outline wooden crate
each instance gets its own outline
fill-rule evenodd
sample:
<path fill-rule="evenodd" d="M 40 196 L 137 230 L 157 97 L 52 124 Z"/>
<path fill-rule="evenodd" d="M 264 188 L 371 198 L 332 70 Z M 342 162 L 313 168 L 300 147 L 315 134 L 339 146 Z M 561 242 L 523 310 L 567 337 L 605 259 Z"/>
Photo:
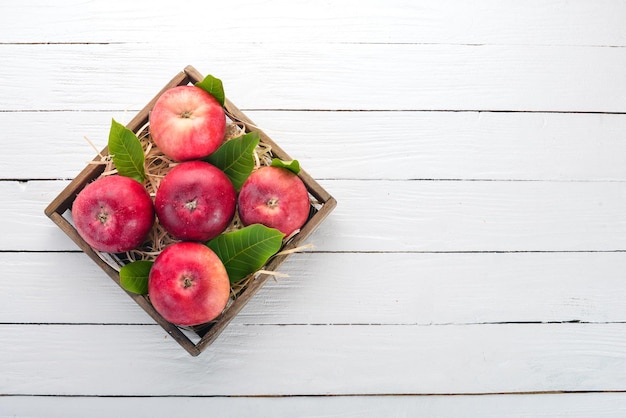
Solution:
<path fill-rule="evenodd" d="M 235 316 L 258 291 L 271 276 L 261 273 L 257 278 L 249 282 L 247 286 L 215 321 L 195 327 L 179 327 L 165 320 L 152 306 L 148 296 L 125 292 L 175 339 L 185 349 L 193 356 L 197 356 L 217 338 Z M 100 176 L 104 169 L 103 165 L 89 164 L 50 204 L 45 210 L 46 215 L 54 222 L 99 266 L 119 285 L 120 281 L 118 272 L 103 256 L 88 245 L 80 236 L 70 222 L 64 215 L 71 208 L 76 195 L 90 182 Z M 300 231 L 284 245 L 283 250 L 298 247 L 319 225 L 333 209 L 336 205 L 336 200 L 302 169 L 299 174 L 311 195 L 319 203 L 311 207 L 311 215 Z M 160 95 L 168 89 L 180 85 L 192 84 L 200 81 L 204 78 L 193 66 L 187 66 L 168 83 L 126 126 L 136 133 L 149 122 L 149 113 Z M 293 159 L 284 151 L 231 102 L 226 98 L 225 105 L 226 116 L 234 122 L 243 123 L 247 132 L 255 131 L 259 133 L 260 141 L 270 146 L 275 157 L 285 160 Z M 288 258 L 289 254 L 274 256 L 263 270 L 274 271 Z M 188 336 L 190 332 L 197 335 L 195 342 Z M 108 155 L 107 147 L 100 154 Z M 101 156 L 96 156 L 95 160 L 99 161 Z"/>

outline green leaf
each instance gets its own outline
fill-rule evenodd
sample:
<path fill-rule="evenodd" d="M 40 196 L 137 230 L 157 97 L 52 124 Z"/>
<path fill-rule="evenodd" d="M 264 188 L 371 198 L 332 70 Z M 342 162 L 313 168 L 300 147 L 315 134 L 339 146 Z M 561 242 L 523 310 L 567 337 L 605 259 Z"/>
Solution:
<path fill-rule="evenodd" d="M 221 80 L 211 75 L 207 75 L 201 82 L 197 82 L 195 85 L 200 88 L 206 91 L 214 97 L 223 107 L 225 102 L 225 95 L 223 87 L 223 84 Z"/>
<path fill-rule="evenodd" d="M 143 295 L 148 293 L 148 283 L 149 273 L 153 263 L 152 261 L 135 261 L 123 266 L 119 273 L 121 287 L 127 291 L 138 294 Z"/>
<path fill-rule="evenodd" d="M 250 133 L 228 140 L 223 144 L 212 154 L 204 160 L 221 169 L 229 178 L 233 184 L 236 190 L 239 190 L 254 168 L 255 163 L 253 153 L 255 148 L 259 142 L 259 136 L 257 132 L 250 132 Z"/>
<path fill-rule="evenodd" d="M 300 173 L 300 166 L 298 160 L 284 161 L 277 158 L 273 158 L 270 166 L 284 168 L 289 170 L 296 174 Z"/>
<path fill-rule="evenodd" d="M 253 224 L 238 230 L 222 234 L 205 244 L 216 253 L 223 263 L 226 268 L 231 283 L 235 283 L 252 273 L 260 269 L 272 255 L 276 254 L 281 247 L 284 234 L 277 230 L 260 224 Z"/>
<path fill-rule="evenodd" d="M 112 120 L 108 144 L 108 149 L 114 163 L 120 175 L 132 178 L 142 183 L 145 179 L 144 160 L 144 151 L 138 138 L 133 132 L 114 120 Z"/>

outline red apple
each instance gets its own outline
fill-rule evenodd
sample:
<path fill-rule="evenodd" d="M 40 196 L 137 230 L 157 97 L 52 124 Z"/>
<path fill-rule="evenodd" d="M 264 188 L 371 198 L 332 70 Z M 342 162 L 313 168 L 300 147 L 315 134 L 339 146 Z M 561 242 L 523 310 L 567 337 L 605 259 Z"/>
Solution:
<path fill-rule="evenodd" d="M 169 322 L 179 325 L 188 326 L 197 325 L 211 321 L 220 314 L 225 307 L 229 298 L 230 290 L 230 282 L 224 266 L 221 261 L 213 251 L 203 244 L 191 242 L 180 242 L 166 247 L 156 259 L 149 273 L 148 289 L 150 300 L 155 309 Z"/>
<path fill-rule="evenodd" d="M 231 221 L 236 211 L 236 192 L 229 178 L 218 168 L 204 161 L 189 161 L 180 164 L 171 169 L 161 182 L 157 191 L 155 199 L 155 209 L 161 225 L 174 237 L 181 240 L 198 241 L 206 241 L 215 237 L 225 230 Z"/>
<path fill-rule="evenodd" d="M 244 225 L 259 223 L 279 230 L 288 236 L 298 229 L 302 227 L 308 218 L 310 208 L 309 195 L 303 182 L 296 174 L 284 168 L 267 166 L 254 171 L 248 178 L 241 188 L 238 200 L 240 218 Z"/>
<path fill-rule="evenodd" d="M 218 101 L 212 95 L 198 87 L 189 85 L 174 87 L 164 92 L 156 102 L 149 116 L 151 137 L 160 150 L 167 156 L 178 161 L 185 161 L 204 158 L 214 152 L 222 143 L 224 138 L 226 122 L 224 110 Z"/>
<path fill-rule="evenodd" d="M 146 189 L 137 181 L 128 177 L 114 175 L 100 178 L 90 183 L 77 195 L 72 207 L 72 216 L 75 227 L 79 234 L 90 246 L 99 251 L 113 253 L 125 252 L 136 248 L 143 243 L 154 222 L 155 216 L 152 201 Z"/>

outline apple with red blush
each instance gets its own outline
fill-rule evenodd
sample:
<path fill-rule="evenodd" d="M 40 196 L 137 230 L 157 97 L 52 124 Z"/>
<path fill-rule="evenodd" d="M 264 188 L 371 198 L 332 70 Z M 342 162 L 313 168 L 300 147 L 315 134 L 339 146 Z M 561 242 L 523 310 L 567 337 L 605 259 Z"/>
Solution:
<path fill-rule="evenodd" d="M 132 250 L 140 246 L 146 238 L 155 220 L 155 216 L 152 199 L 142 184 L 131 178 L 118 175 L 113 175 L 100 178 L 86 185 L 78 194 L 73 203 L 71 211 L 74 224 L 78 233 L 90 246 L 99 251 L 111 253 L 119 253 Z"/>
<path fill-rule="evenodd" d="M 186 161 L 204 158 L 216 151 L 223 142 L 226 126 L 226 119 L 224 109 L 217 99 L 202 88 L 190 85 L 178 86 L 167 90 L 158 98 L 149 115 L 150 130 L 151 138 L 160 150 L 167 156 L 177 161 Z"/>
<path fill-rule="evenodd" d="M 230 282 L 224 265 L 215 253 L 205 245 L 195 242 L 181 242 L 170 245 L 163 250 L 156 259 L 150 270 L 148 282 L 148 293 L 153 307 L 168 321 L 174 324 L 185 326 L 199 325 L 215 319 L 224 309 L 230 296 Z"/>
<path fill-rule="evenodd" d="M 302 180 L 293 172 L 283 167 L 265 166 L 252 172 L 241 188 L 238 199 L 238 208 L 240 219 L 244 225 L 259 223 L 269 227 L 277 229 L 288 236 L 303 226 L 307 220 L 310 212 L 310 202 L 308 192 Z"/>
<path fill-rule="evenodd" d="M 160 223 L 173 237 L 180 240 L 195 241 L 206 241 L 215 237 L 225 230 L 232 220 L 236 210 L 236 192 L 232 183 L 223 171 L 206 162 L 197 160 L 180 163 L 169 171 L 161 181 L 155 197 L 155 210 Z"/>

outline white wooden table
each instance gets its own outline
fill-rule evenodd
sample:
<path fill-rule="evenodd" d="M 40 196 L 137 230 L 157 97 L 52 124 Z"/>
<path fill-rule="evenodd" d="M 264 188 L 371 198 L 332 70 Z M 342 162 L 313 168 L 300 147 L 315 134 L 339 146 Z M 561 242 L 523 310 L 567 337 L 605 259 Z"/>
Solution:
<path fill-rule="evenodd" d="M 321 2 L 301 1 L 68 1 L 63 3 L 25 0 L 0 5 L 0 417 L 172 417 L 176 416 L 341 417 L 526 417 L 531 416 L 626 417 L 626 2 L 620 1 L 406 0 Z M 280 269 L 290 277 L 268 282 L 212 346 L 196 358 L 186 353 L 46 217 L 42 211 L 95 154 L 83 137 L 105 146 L 111 118 L 125 123 L 177 72 L 189 64 L 223 79 L 227 96 L 272 137 L 338 200 L 338 207 L 309 239 L 316 249 L 295 255 Z"/>

